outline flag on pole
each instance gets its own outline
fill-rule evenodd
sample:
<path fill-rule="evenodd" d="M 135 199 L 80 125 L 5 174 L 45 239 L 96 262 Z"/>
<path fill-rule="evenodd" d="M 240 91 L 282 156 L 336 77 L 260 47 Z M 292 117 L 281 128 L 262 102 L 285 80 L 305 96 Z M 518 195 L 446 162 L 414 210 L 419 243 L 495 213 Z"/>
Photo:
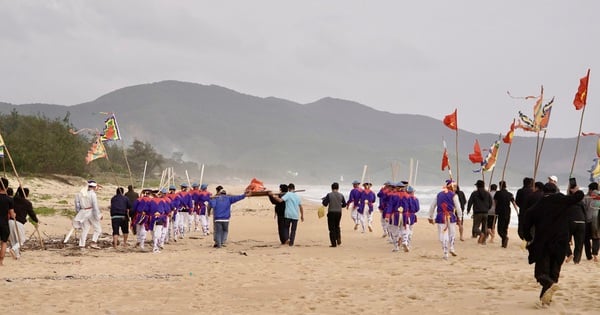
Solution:
<path fill-rule="evenodd" d="M 469 159 L 472 163 L 479 163 L 483 162 L 483 158 L 480 146 L 477 139 L 476 141 L 475 139 L 474 148 L 474 152 L 468 155 Z"/>
<path fill-rule="evenodd" d="M 453 130 L 457 130 L 457 109 L 455 109 L 455 111 L 451 114 L 445 116 L 443 122 L 447 127 Z"/>
<path fill-rule="evenodd" d="M 5 144 L 4 140 L 1 134 L 0 137 L 0 146 L 4 146 Z"/>
<path fill-rule="evenodd" d="M 99 134 L 89 150 L 85 159 L 87 164 L 94 160 L 102 158 L 106 158 L 107 156 L 106 150 L 101 140 L 101 136 Z"/>
<path fill-rule="evenodd" d="M 120 132 L 118 126 L 116 119 L 114 114 L 111 114 L 105 121 L 103 132 L 101 135 L 101 141 L 112 141 L 121 140 Z"/>
<path fill-rule="evenodd" d="M 449 159 L 447 151 L 445 144 L 444 145 L 444 150 L 442 158 L 441 169 L 443 172 L 446 168 L 450 169 Z"/>
<path fill-rule="evenodd" d="M 514 135 L 515 125 L 515 121 L 513 118 L 513 122 L 511 124 L 510 129 L 507 133 L 503 139 L 503 142 L 507 144 L 513 143 L 512 142 Z"/>
<path fill-rule="evenodd" d="M 587 74 L 585 77 L 580 78 L 580 83 L 574 99 L 573 103 L 577 111 L 581 109 L 586 105 L 589 80 L 590 71 L 588 68 Z"/>
<path fill-rule="evenodd" d="M 547 104 L 543 106 L 542 111 L 542 118 L 539 124 L 539 129 L 541 130 L 545 130 L 548 126 L 551 113 L 552 107 L 554 100 L 554 96 Z"/>
<path fill-rule="evenodd" d="M 493 170 L 497 161 L 497 156 L 499 151 L 500 141 L 501 140 L 496 140 L 492 145 L 487 155 L 482 164 L 482 170 L 485 171 L 489 171 Z"/>

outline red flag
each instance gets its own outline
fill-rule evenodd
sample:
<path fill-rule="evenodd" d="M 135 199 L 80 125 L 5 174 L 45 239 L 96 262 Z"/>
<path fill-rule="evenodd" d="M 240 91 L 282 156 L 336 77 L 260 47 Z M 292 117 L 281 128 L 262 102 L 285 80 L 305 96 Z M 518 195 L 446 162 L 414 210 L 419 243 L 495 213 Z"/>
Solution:
<path fill-rule="evenodd" d="M 515 121 L 513 118 L 513 122 L 511 124 L 510 129 L 507 133 L 503 139 L 503 142 L 508 144 L 512 143 L 513 136 L 514 136 L 515 125 Z"/>
<path fill-rule="evenodd" d="M 472 163 L 479 163 L 483 162 L 483 157 L 481 151 L 480 144 L 479 146 L 478 140 L 475 140 L 474 147 L 474 152 L 468 155 L 469 159 Z"/>
<path fill-rule="evenodd" d="M 449 170 L 450 166 L 449 163 L 449 159 L 448 155 L 447 150 L 445 147 L 444 149 L 441 166 L 441 170 L 444 171 L 447 167 Z"/>
<path fill-rule="evenodd" d="M 445 116 L 443 122 L 447 127 L 453 130 L 457 130 L 457 109 L 455 109 L 455 111 L 451 114 Z"/>
<path fill-rule="evenodd" d="M 589 80 L 590 71 L 588 68 L 587 74 L 586 76 L 580 79 L 580 83 L 576 94 L 573 103 L 577 111 L 581 109 L 586 105 L 587 99 L 588 86 Z"/>

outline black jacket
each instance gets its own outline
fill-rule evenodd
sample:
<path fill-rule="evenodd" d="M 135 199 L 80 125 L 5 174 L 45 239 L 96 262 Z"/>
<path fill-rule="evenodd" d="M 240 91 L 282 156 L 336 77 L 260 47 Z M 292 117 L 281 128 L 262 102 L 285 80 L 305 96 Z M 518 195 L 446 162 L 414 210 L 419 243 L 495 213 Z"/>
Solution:
<path fill-rule="evenodd" d="M 529 254 L 529 264 L 533 263 L 539 260 L 547 254 L 555 257 L 564 259 L 566 253 L 565 249 L 569 241 L 569 207 L 583 199 L 584 195 L 583 191 L 577 191 L 575 194 L 567 196 L 561 193 L 557 193 L 545 195 L 539 202 L 527 210 L 523 227 L 524 239 L 530 242 L 528 246 Z M 531 232 L 531 227 L 535 227 L 535 238 Z"/>

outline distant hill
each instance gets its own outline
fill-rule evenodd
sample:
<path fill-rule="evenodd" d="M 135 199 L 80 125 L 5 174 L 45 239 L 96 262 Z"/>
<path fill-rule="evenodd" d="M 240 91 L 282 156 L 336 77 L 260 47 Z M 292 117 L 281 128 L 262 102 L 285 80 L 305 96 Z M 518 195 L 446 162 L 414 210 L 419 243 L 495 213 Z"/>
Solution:
<path fill-rule="evenodd" d="M 217 176 L 216 171 L 225 168 L 237 172 L 242 180 L 252 177 L 279 182 L 298 182 L 327 184 L 342 177 L 347 181 L 360 178 L 364 164 L 368 166 L 367 178 L 377 184 L 391 178 L 391 163 L 397 160 L 400 165 L 400 179 L 408 179 L 410 157 L 420 162 L 416 180 L 423 185 L 438 185 L 447 174 L 441 171 L 442 139 L 446 139 L 451 162 L 456 174 L 454 132 L 445 127 L 439 119 L 418 115 L 383 112 L 355 102 L 327 97 L 306 105 L 273 97 L 261 98 L 237 92 L 223 87 L 175 81 L 163 81 L 155 83 L 126 87 L 104 95 L 93 101 L 72 106 L 44 104 L 14 105 L 0 102 L 0 112 L 7 113 L 14 110 L 27 115 L 43 115 L 50 118 L 62 118 L 69 113 L 71 122 L 78 128 L 102 128 L 105 115 L 98 112 L 115 112 L 121 132 L 128 145 L 135 139 L 150 142 L 164 157 L 171 157 L 174 152 L 183 152 L 183 160 L 206 164 L 206 177 Z M 575 138 L 567 139 L 545 139 L 537 179 L 544 181 L 546 176 L 554 173 L 566 184 L 575 146 Z M 515 137 L 511 150 L 506 176 L 510 186 L 519 186 L 523 176 L 532 176 L 536 137 Z M 492 134 L 477 134 L 459 130 L 460 180 L 461 185 L 471 185 L 482 176 L 472 171 L 476 167 L 467 160 L 475 139 L 479 139 L 482 149 L 489 147 L 499 136 Z M 595 155 L 595 136 L 581 139 L 575 173 L 580 183 L 587 183 L 588 170 Z M 502 143 L 493 181 L 497 182 L 501 175 L 508 147 Z M 190 176 L 197 177 L 198 170 L 190 170 Z"/>

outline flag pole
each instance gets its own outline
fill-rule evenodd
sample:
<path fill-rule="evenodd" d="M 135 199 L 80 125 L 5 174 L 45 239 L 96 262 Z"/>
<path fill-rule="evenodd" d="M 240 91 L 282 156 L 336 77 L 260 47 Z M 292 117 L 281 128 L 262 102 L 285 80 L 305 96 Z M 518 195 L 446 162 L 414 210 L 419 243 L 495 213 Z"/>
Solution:
<path fill-rule="evenodd" d="M 586 107 L 585 105 L 582 110 L 580 120 L 578 133 L 577 137 L 575 150 L 574 155 L 571 166 L 569 178 L 571 178 L 572 177 L 575 164 L 578 151 L 579 143 L 580 143 L 581 133 L 583 120 Z"/>
<path fill-rule="evenodd" d="M 536 153 L 536 158 L 534 170 L 534 183 L 537 174 L 538 166 L 539 168 L 539 163 L 541 159 L 541 155 L 543 148 L 546 136 L 547 131 L 545 129 L 544 132 L 541 143 L 539 147 L 539 151 L 538 149 Z M 538 138 L 539 136 L 539 131 L 538 133 Z"/>
<path fill-rule="evenodd" d="M 455 137 L 456 155 L 456 183 L 458 187 L 459 185 L 459 165 L 458 146 L 458 127 L 455 129 Z M 458 118 L 457 117 L 457 122 L 458 120 Z M 458 125 L 458 122 L 456 124 Z M 458 114 L 457 116 L 458 117 Z"/>
<path fill-rule="evenodd" d="M 514 135 L 514 130 L 512 129 L 512 125 L 513 127 L 515 123 L 515 119 L 513 119 L 513 122 L 511 126 L 511 131 L 508 131 L 513 133 L 511 136 L 509 145 L 507 151 L 505 161 L 503 167 L 501 179 L 503 182 L 505 179 L 505 172 L 509 158 L 512 144 L 512 138 Z"/>
<path fill-rule="evenodd" d="M 145 178 L 147 167 L 147 160 L 146 160 L 144 165 L 143 178 L 142 176 L 141 190 L 145 189 L 144 188 Z"/>
<path fill-rule="evenodd" d="M 581 115 L 580 120 L 579 128 L 577 136 L 576 146 L 574 155 L 571 168 L 569 177 L 572 177 L 573 172 L 576 159 L 578 151 L 578 149 L 580 141 L 582 126 L 585 111 L 586 107 L 586 104 L 584 104 Z M 586 88 L 585 86 L 586 99 L 587 101 L 587 94 L 589 83 L 589 81 L 590 69 L 588 69 L 586 77 L 587 77 Z"/>
<path fill-rule="evenodd" d="M 123 143 L 121 143 L 121 145 L 123 152 L 124 157 L 128 171 L 130 179 L 130 182 L 133 188 L 134 185 L 134 182 L 131 169 L 128 160 L 125 147 Z"/>
<path fill-rule="evenodd" d="M 412 184 L 413 187 L 416 186 L 418 170 L 419 160 L 416 160 L 416 162 L 414 174 L 414 180 Z"/>
<path fill-rule="evenodd" d="M 501 180 L 504 181 L 505 179 L 505 172 L 509 158 L 512 144 L 512 140 L 509 144 L 506 155 L 505 161 L 503 167 Z"/>

